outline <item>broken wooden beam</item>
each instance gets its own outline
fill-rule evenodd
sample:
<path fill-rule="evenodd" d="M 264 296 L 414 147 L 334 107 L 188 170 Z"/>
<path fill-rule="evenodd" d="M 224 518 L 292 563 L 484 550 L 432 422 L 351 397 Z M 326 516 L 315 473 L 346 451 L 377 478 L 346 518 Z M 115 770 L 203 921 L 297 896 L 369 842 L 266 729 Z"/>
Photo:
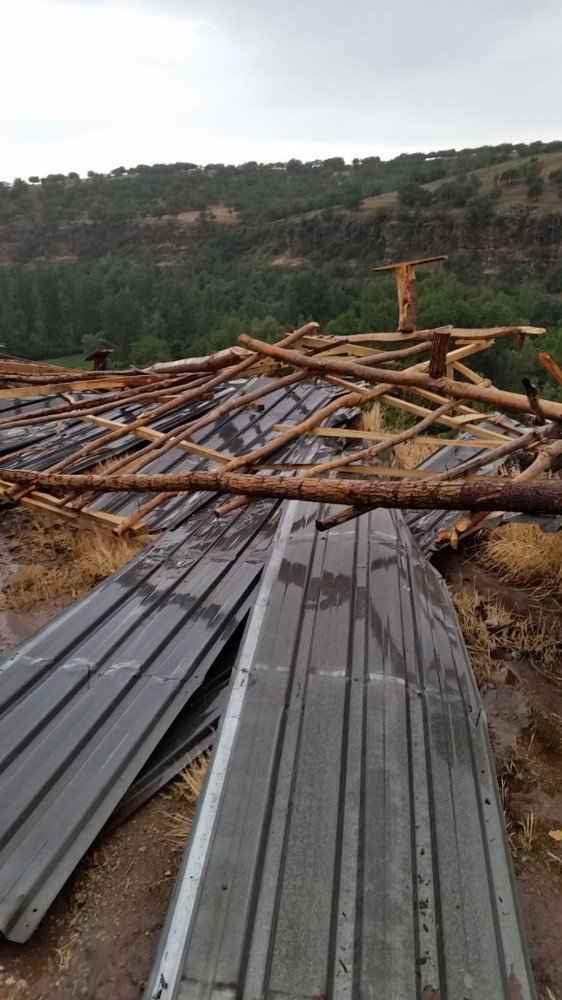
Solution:
<path fill-rule="evenodd" d="M 389 270 L 393 270 L 395 274 L 399 307 L 398 331 L 408 333 L 416 330 L 417 316 L 417 297 L 415 267 L 448 259 L 443 255 L 433 257 L 394 263 L 373 268 L 374 273 Z"/>

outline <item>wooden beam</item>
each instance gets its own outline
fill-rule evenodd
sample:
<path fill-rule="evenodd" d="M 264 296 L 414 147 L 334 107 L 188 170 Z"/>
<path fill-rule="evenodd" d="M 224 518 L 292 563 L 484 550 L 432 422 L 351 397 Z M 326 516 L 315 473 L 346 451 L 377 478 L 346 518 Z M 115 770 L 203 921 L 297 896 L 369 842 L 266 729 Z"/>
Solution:
<path fill-rule="evenodd" d="M 174 446 L 193 454 L 221 463 L 230 462 L 234 456 L 214 450 L 187 440 L 178 441 Z M 149 441 L 158 441 L 166 437 L 165 433 L 146 426 L 132 426 L 131 434 Z M 108 429 L 120 429 L 129 427 L 125 423 L 95 416 L 84 415 L 81 419 Z"/>
<path fill-rule="evenodd" d="M 35 396 L 55 395 L 64 391 L 84 391 L 105 390 L 128 387 L 128 379 L 118 378 L 108 378 L 100 379 L 93 378 L 59 383 L 52 383 L 33 385 L 21 385 L 6 389 L 0 389 L 0 399 L 25 398 Z"/>
<path fill-rule="evenodd" d="M 151 475 L 125 475 L 51 474 L 28 470 L 2 469 L 2 481 L 25 484 L 36 482 L 41 485 L 79 491 L 114 492 L 130 491 L 175 493 L 201 489 L 226 494 L 237 494 L 268 498 L 297 499 L 321 503 L 394 508 L 472 510 L 512 510 L 517 512 L 562 514 L 562 482 L 552 479 L 518 482 L 498 476 L 491 481 L 478 477 L 468 481 L 440 483 L 430 480 L 419 482 L 407 480 L 395 483 L 326 478 L 297 479 L 293 477 L 249 475 L 235 472 L 194 470 L 188 473 Z"/>
<path fill-rule="evenodd" d="M 125 519 L 121 516 L 112 514 L 108 512 L 89 509 L 78 511 L 66 506 L 64 502 L 59 499 L 41 491 L 35 490 L 17 500 L 18 504 L 31 510 L 58 516 L 83 525 L 88 528 L 99 527 L 106 529 L 113 530 L 118 527 Z M 13 484 L 5 481 L 0 481 L 0 496 L 5 496 Z M 148 529 L 146 523 L 140 522 L 136 527 L 135 533 L 146 533 Z"/>
<path fill-rule="evenodd" d="M 307 432 L 308 435 L 342 438 L 359 439 L 382 441 L 392 438 L 392 432 L 377 432 L 360 429 L 327 427 L 313 429 Z M 483 438 L 475 439 L 462 439 L 446 437 L 418 435 L 417 440 L 423 443 L 440 445 L 439 447 L 448 446 L 472 448 L 483 448 L 490 449 L 497 447 L 497 441 Z M 273 429 L 280 432 L 297 425 L 291 424 L 276 424 Z"/>

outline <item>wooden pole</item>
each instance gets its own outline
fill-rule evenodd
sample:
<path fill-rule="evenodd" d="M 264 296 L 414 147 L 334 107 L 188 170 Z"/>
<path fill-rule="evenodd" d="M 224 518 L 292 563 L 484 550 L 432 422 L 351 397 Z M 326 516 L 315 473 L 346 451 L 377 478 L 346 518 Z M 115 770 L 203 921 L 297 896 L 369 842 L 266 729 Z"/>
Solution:
<path fill-rule="evenodd" d="M 443 377 L 446 373 L 447 363 L 447 357 L 452 327 L 446 327 L 435 331 L 431 346 L 428 372 L 431 378 L 436 379 Z"/>
<path fill-rule="evenodd" d="M 399 308 L 399 319 L 397 328 L 399 332 L 409 333 L 415 330 L 417 319 L 417 297 L 415 268 L 421 265 L 446 260 L 444 255 L 434 257 L 394 263 L 394 264 L 380 266 L 373 269 L 374 273 L 392 269 L 395 275 Z"/>
<path fill-rule="evenodd" d="M 318 372 L 322 374 L 329 373 L 351 376 L 372 383 L 386 383 L 408 389 L 421 389 L 428 390 L 460 400 L 465 399 L 519 412 L 533 412 L 526 396 L 490 387 L 485 387 L 471 383 L 451 380 L 445 378 L 433 379 L 427 374 L 417 371 L 395 371 L 388 369 L 376 369 L 356 362 L 338 359 L 324 359 L 312 358 L 295 351 L 290 352 L 243 335 L 240 340 L 253 350 L 292 366 Z M 554 420 L 562 420 L 562 404 L 542 399 L 540 404 L 545 417 Z"/>
<path fill-rule="evenodd" d="M 25 484 L 36 482 L 42 486 L 59 487 L 71 491 L 119 492 L 128 491 L 179 493 L 196 489 L 229 494 L 246 494 L 264 498 L 282 498 L 333 504 L 352 504 L 358 506 L 379 506 L 387 508 L 493 510 L 498 509 L 532 513 L 562 514 L 562 483 L 554 479 L 517 482 L 499 477 L 492 479 L 482 477 L 458 483 L 438 483 L 427 481 L 380 482 L 324 478 L 299 480 L 291 477 L 250 475 L 222 471 L 194 471 L 180 474 L 126 475 L 51 474 L 25 470 L 2 469 L 2 481 Z"/>
<path fill-rule="evenodd" d="M 550 424 L 545 427 L 535 428 L 526 434 L 515 439 L 497 448 L 482 455 L 478 455 L 445 472 L 438 474 L 435 478 L 441 482 L 454 479 L 476 470 L 493 462 L 497 462 L 508 456 L 528 447 L 539 443 L 549 436 L 557 436 L 562 433 L 562 429 L 556 425 Z"/>

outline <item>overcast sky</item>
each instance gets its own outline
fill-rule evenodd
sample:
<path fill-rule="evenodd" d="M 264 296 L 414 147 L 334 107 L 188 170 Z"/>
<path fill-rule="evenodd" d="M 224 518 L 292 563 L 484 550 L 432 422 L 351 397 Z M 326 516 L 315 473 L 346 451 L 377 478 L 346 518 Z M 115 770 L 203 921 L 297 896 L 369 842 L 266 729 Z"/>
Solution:
<path fill-rule="evenodd" d="M 168 0 L 12 0 L 3 7 L 0 70 L 0 178 L 7 180 L 38 173 L 101 170 L 152 162 L 241 162 L 378 155 L 386 159 L 402 152 L 562 137 L 562 0 L 399 0 Z"/>

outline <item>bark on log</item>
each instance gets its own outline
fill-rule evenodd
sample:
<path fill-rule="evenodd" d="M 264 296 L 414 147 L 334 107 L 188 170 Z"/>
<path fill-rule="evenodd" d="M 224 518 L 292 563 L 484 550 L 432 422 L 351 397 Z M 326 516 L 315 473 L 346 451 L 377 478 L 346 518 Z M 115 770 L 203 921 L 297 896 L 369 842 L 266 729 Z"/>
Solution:
<path fill-rule="evenodd" d="M 372 368 L 356 362 L 338 359 L 325 359 L 313 358 L 296 351 L 290 352 L 261 342 L 242 334 L 240 340 L 253 350 L 298 368 L 303 368 L 323 374 L 328 373 L 351 376 L 372 383 L 384 383 L 405 388 L 419 388 L 428 390 L 460 400 L 464 399 L 519 412 L 532 412 L 528 400 L 524 395 L 466 382 L 450 380 L 446 378 L 433 379 L 427 374 L 417 371 L 406 372 Z M 541 400 L 541 406 L 545 416 L 553 420 L 562 420 L 562 404 L 546 400 Z"/>
<path fill-rule="evenodd" d="M 2 469 L 2 481 L 25 484 L 34 482 L 43 487 L 60 487 L 70 491 L 118 492 L 127 491 L 179 493 L 198 489 L 226 494 L 244 494 L 265 498 L 286 498 L 322 503 L 421 509 L 509 510 L 530 513 L 562 514 L 562 483 L 555 479 L 521 482 L 498 478 L 490 479 L 481 478 L 459 483 L 436 483 L 432 481 L 366 482 L 361 480 L 309 479 L 275 476 L 259 476 L 221 471 L 195 471 L 179 474 L 116 476 L 79 474 L 75 475 L 39 473 L 35 471 Z"/>
<path fill-rule="evenodd" d="M 448 327 L 441 330 L 436 330 L 433 337 L 430 354 L 428 373 L 430 377 L 435 379 L 443 377 L 446 374 L 447 358 L 452 327 Z"/>

